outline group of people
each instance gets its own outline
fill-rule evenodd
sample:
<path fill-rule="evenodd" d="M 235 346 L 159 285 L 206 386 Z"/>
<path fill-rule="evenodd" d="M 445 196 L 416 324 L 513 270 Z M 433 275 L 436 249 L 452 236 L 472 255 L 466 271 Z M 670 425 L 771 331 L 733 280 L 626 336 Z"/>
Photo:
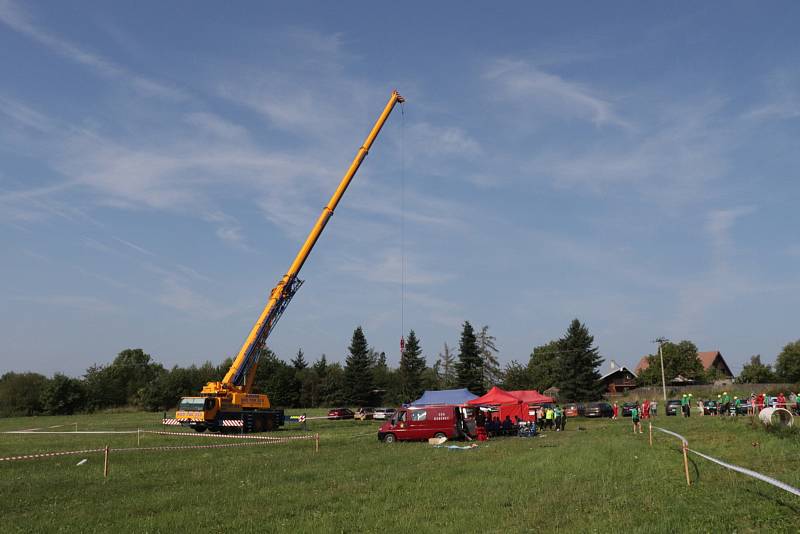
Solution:
<path fill-rule="evenodd" d="M 475 434 L 481 442 L 489 437 L 504 436 L 532 436 L 544 430 L 554 430 L 558 432 L 565 430 L 567 416 L 564 410 L 557 404 L 550 406 L 541 406 L 530 412 L 530 419 L 526 421 L 515 415 L 514 420 L 507 414 L 502 420 L 497 416 L 493 415 L 491 411 L 477 410 L 474 420 L 475 424 Z"/>
<path fill-rule="evenodd" d="M 640 418 L 648 419 L 653 416 L 657 415 L 658 404 L 656 400 L 645 399 L 641 404 L 637 401 L 635 407 L 637 410 Z M 620 408 L 617 402 L 614 402 L 612 406 L 612 420 L 618 419 L 620 415 Z"/>

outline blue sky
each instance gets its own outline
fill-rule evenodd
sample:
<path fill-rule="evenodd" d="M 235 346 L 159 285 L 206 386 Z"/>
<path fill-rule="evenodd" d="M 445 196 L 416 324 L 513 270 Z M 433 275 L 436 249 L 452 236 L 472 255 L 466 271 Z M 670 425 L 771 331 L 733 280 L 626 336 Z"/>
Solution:
<path fill-rule="evenodd" d="M 354 326 L 363 325 L 369 342 L 396 363 L 401 326 L 401 220 L 405 219 L 405 329 L 416 329 L 430 364 L 445 342 L 456 345 L 462 320 L 491 325 L 503 361 L 526 361 L 533 346 L 561 336 L 574 316 L 588 325 L 606 359 L 633 365 L 658 336 L 693 340 L 701 350 L 720 349 L 736 372 L 752 353 L 771 362 L 784 344 L 798 338 L 797 304 L 800 300 L 799 168 L 800 80 L 796 4 L 788 2 L 761 6 L 743 2 L 662 4 L 522 3 L 491 9 L 479 2 L 387 4 L 363 3 L 238 3 L 234 8 L 210 2 L 53 3 L 0 0 L 0 285 L 0 370 L 80 373 L 93 362 L 109 362 L 121 349 L 140 346 L 167 365 L 219 360 L 234 354 L 394 87 L 408 99 L 403 114 L 393 114 L 302 272 L 305 282 L 269 342 L 287 360 L 301 346 L 309 359 L 342 360 Z"/>

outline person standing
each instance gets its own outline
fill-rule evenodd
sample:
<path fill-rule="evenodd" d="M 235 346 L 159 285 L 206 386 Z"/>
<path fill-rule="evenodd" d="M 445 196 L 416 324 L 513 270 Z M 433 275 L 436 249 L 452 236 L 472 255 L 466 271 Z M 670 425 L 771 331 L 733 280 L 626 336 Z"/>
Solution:
<path fill-rule="evenodd" d="M 645 399 L 642 404 L 642 409 L 641 418 L 644 419 L 649 419 L 649 416 L 650 404 L 648 399 Z"/>
<path fill-rule="evenodd" d="M 687 395 L 683 393 L 681 400 L 681 406 L 682 416 L 684 417 L 688 417 L 689 407 L 689 400 Z"/>
<path fill-rule="evenodd" d="M 692 393 L 689 393 L 688 396 L 687 408 L 687 412 L 686 417 L 690 417 L 691 415 L 691 407 L 693 402 L 694 402 Z"/>
<path fill-rule="evenodd" d="M 548 430 L 553 428 L 554 416 L 554 412 L 553 408 L 548 407 L 546 410 L 546 418 L 547 426 Z"/>
<path fill-rule="evenodd" d="M 733 414 L 734 416 L 738 416 L 739 409 L 741 405 L 741 399 L 738 398 L 738 396 L 734 396 L 734 409 Z"/>
<path fill-rule="evenodd" d="M 777 398 L 777 407 L 786 409 L 785 408 L 787 407 L 787 402 L 783 392 L 780 392 Z"/>
<path fill-rule="evenodd" d="M 619 406 L 617 402 L 614 402 L 612 408 L 612 420 L 616 420 L 618 419 L 619 411 Z"/>
<path fill-rule="evenodd" d="M 640 408 L 638 402 L 631 410 L 631 414 L 633 426 L 633 433 L 635 434 L 638 428 L 640 435 L 642 432 L 640 420 Z"/>
<path fill-rule="evenodd" d="M 657 402 L 655 399 L 651 401 L 650 406 L 650 414 L 655 417 L 657 414 Z"/>
<path fill-rule="evenodd" d="M 563 411 L 558 404 L 554 409 L 554 419 L 555 429 L 558 433 L 561 429 L 561 420 L 563 415 Z"/>

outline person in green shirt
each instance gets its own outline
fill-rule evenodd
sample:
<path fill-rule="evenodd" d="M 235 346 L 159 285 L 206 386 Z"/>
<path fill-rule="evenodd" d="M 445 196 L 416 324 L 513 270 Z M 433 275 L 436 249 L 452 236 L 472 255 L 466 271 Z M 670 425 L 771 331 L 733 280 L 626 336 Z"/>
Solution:
<path fill-rule="evenodd" d="M 634 435 L 637 431 L 637 427 L 640 434 L 642 433 L 640 418 L 640 410 L 638 402 L 631 410 L 631 414 L 633 426 L 633 431 Z"/>
<path fill-rule="evenodd" d="M 733 415 L 738 417 L 738 413 L 741 403 L 741 399 L 738 398 L 738 396 L 734 396 L 734 411 Z"/>
<path fill-rule="evenodd" d="M 561 424 L 563 413 L 562 408 L 561 410 L 560 406 L 556 405 L 554 409 L 554 417 L 555 429 L 558 433 L 561 429 Z"/>
<path fill-rule="evenodd" d="M 687 395 L 683 393 L 681 400 L 681 409 L 683 417 L 686 417 L 689 410 L 689 400 Z"/>

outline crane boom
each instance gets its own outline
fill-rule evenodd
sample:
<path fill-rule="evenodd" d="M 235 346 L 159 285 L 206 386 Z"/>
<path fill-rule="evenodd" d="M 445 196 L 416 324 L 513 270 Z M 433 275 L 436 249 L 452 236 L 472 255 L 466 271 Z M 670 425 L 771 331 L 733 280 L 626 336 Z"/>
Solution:
<path fill-rule="evenodd" d="M 269 299 L 222 381 L 207 383 L 202 392 L 203 397 L 219 399 L 212 403 L 205 402 L 204 406 L 215 405 L 211 410 L 204 408 L 205 413 L 204 419 L 207 424 L 210 415 L 216 418 L 216 412 L 225 405 L 231 407 L 242 409 L 248 404 L 253 408 L 270 408 L 267 396 L 250 394 L 258 365 L 259 355 L 270 333 L 302 282 L 297 276 L 346 190 L 359 168 L 383 126 L 397 103 L 401 103 L 405 101 L 397 91 L 393 91 L 388 102 L 352 162 L 329 201 L 324 208 L 286 273 L 270 293 Z M 182 420 L 180 408 L 175 418 Z M 192 406 L 188 401 L 185 406 Z"/>

